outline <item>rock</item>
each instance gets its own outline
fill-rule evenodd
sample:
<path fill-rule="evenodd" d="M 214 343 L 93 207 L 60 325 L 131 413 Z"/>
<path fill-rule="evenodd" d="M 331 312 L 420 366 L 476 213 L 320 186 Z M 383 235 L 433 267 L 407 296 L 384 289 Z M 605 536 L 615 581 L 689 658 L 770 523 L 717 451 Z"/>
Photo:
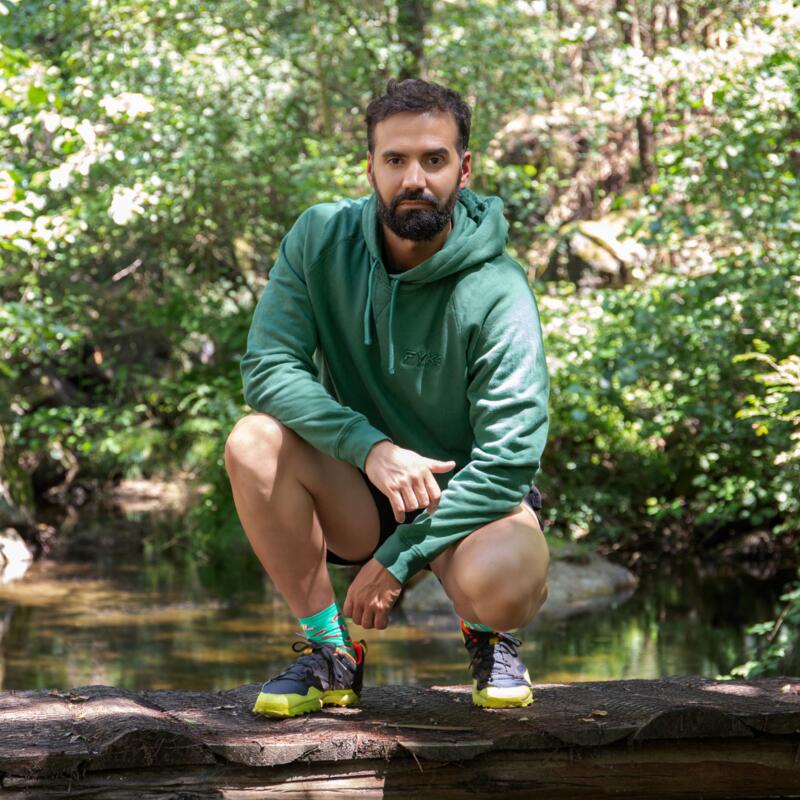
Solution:
<path fill-rule="evenodd" d="M 8 583 L 21 578 L 29 568 L 33 560 L 33 555 L 18 532 L 12 528 L 6 528 L 0 535 L 0 583 Z"/>
<path fill-rule="evenodd" d="M 634 593 L 639 579 L 627 569 L 610 561 L 596 553 L 563 548 L 565 552 L 551 553 L 551 560 L 548 572 L 548 597 L 536 619 L 561 619 L 602 609 L 625 601 Z"/>
<path fill-rule="evenodd" d="M 188 477 L 182 474 L 177 474 L 167 481 L 152 479 L 125 479 L 108 491 L 105 500 L 107 504 L 125 514 L 148 513 L 166 511 L 185 513 L 197 495 L 206 492 L 209 487 L 197 487 L 192 485 Z"/>
<path fill-rule="evenodd" d="M 585 287 L 603 286 L 620 287 L 624 281 L 624 272 L 621 262 L 603 245 L 576 229 L 568 239 L 569 255 L 567 261 L 567 277 L 576 284 Z"/>
<path fill-rule="evenodd" d="M 30 529 L 35 525 L 32 511 L 33 497 L 31 484 L 28 474 L 5 452 L 5 441 L 2 426 L 0 426 L 0 530 L 5 528 Z"/>
<path fill-rule="evenodd" d="M 538 619 L 561 619 L 602 609 L 626 601 L 633 593 L 638 583 L 636 576 L 624 567 L 614 564 L 596 553 L 570 545 L 551 549 L 548 577 L 548 598 L 532 624 Z M 418 581 L 411 583 L 404 593 L 400 605 L 400 611 L 411 624 L 424 627 L 443 628 L 451 627 L 457 616 L 443 588 L 433 574 L 425 572 Z"/>
<path fill-rule="evenodd" d="M 585 157 L 589 146 L 588 131 L 575 127 L 575 120 L 582 115 L 580 104 L 572 100 L 565 101 L 534 114 L 523 112 L 513 117 L 495 135 L 489 145 L 489 156 L 500 164 L 533 165 L 542 171 L 548 165 L 554 166 L 560 176 L 569 176 L 575 172 Z"/>
<path fill-rule="evenodd" d="M 632 211 L 614 211 L 597 220 L 583 220 L 566 225 L 561 230 L 567 244 L 567 258 L 563 258 L 558 250 L 554 252 L 548 267 L 541 276 L 541 280 L 569 280 L 583 288 L 611 287 L 616 288 L 642 276 L 641 267 L 647 260 L 647 251 L 638 239 L 626 236 L 625 231 L 632 216 Z"/>

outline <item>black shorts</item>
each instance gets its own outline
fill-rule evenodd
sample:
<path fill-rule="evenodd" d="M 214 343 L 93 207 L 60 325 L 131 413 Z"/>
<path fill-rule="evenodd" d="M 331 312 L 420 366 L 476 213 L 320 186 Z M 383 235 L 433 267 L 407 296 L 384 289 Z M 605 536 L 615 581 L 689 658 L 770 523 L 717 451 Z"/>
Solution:
<path fill-rule="evenodd" d="M 399 523 L 395 519 L 394 514 L 389 500 L 369 479 L 363 471 L 359 470 L 371 493 L 377 507 L 380 523 L 380 530 L 379 539 L 376 550 L 393 534 Z M 542 497 L 536 486 L 532 486 L 530 490 L 523 499 L 522 503 L 528 506 L 535 514 L 541 526 L 542 522 L 538 513 L 542 507 Z M 358 562 L 348 561 L 327 550 L 327 562 L 336 565 L 363 565 L 368 559 Z M 410 523 L 425 509 L 417 509 L 405 514 L 405 522 Z"/>

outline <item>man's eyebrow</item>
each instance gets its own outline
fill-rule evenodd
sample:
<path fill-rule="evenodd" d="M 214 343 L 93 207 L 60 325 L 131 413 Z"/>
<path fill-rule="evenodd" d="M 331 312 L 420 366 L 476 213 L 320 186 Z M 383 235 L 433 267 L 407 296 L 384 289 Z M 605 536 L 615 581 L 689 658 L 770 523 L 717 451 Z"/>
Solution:
<path fill-rule="evenodd" d="M 445 147 L 441 147 L 426 151 L 425 151 L 423 155 L 428 156 L 445 156 L 449 155 L 449 150 Z M 381 157 L 385 159 L 388 158 L 405 157 L 407 154 L 403 152 L 391 150 L 382 151 Z"/>
<path fill-rule="evenodd" d="M 426 151 L 424 155 L 429 156 L 439 155 L 440 156 L 445 156 L 449 155 L 449 150 L 445 147 L 442 147 L 427 151 Z"/>

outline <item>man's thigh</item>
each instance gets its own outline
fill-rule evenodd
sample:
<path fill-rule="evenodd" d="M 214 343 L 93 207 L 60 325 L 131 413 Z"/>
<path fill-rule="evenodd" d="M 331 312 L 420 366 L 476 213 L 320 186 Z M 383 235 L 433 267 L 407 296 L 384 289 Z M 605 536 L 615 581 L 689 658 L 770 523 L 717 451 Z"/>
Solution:
<path fill-rule="evenodd" d="M 318 450 L 289 428 L 278 422 L 287 448 L 280 448 L 285 460 L 284 468 L 295 476 L 310 494 L 313 500 L 315 521 L 320 527 L 328 548 L 342 558 L 348 560 L 362 560 L 369 557 L 377 546 L 379 537 L 379 520 L 375 502 L 359 470 L 350 463 L 336 459 Z"/>
<path fill-rule="evenodd" d="M 430 565 L 451 599 L 456 603 L 461 598 L 467 598 L 469 589 L 478 582 L 481 575 L 491 576 L 506 575 L 511 583 L 516 581 L 534 586 L 545 586 L 549 564 L 549 548 L 536 515 L 528 505 L 522 503 L 516 510 L 502 518 L 479 528 L 441 553 Z"/>

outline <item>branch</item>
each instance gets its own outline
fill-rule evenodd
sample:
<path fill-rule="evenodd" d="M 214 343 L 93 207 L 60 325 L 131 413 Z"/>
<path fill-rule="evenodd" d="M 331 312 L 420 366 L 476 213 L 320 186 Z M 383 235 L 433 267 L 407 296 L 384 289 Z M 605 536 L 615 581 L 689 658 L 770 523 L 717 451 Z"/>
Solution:
<path fill-rule="evenodd" d="M 331 0 L 331 5 L 343 16 L 345 20 L 355 31 L 364 48 L 375 63 L 376 70 L 380 62 L 380 57 L 373 49 L 371 45 L 362 32 L 360 28 L 347 9 L 337 0 Z M 385 68 L 379 71 L 385 78 L 386 72 Z"/>
<path fill-rule="evenodd" d="M 325 88 L 341 97 L 350 107 L 362 105 L 361 99 L 352 96 L 338 84 L 333 82 L 329 74 L 324 83 Z M 290 53 L 286 52 L 281 52 L 280 57 L 285 58 L 297 71 L 318 82 L 321 78 L 312 70 L 298 62 L 297 58 Z M 224 26 L 227 31 L 231 33 L 241 33 L 253 40 L 261 47 L 266 47 L 266 43 L 260 32 L 245 28 L 233 28 Z"/>

